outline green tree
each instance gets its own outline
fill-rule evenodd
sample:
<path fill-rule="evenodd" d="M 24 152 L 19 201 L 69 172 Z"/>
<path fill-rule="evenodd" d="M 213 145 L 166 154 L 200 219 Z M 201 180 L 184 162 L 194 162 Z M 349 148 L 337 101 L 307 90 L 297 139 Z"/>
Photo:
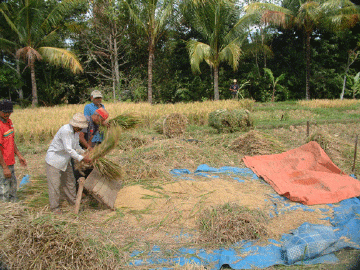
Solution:
<path fill-rule="evenodd" d="M 351 89 L 353 93 L 352 94 L 354 100 L 355 98 L 360 92 L 360 72 L 358 72 L 355 76 L 354 78 L 354 82 L 351 88 Z"/>
<path fill-rule="evenodd" d="M 302 2 L 298 0 L 294 1 L 289 0 L 284 2 L 284 6 L 287 6 L 287 8 L 273 4 L 261 3 L 253 3 L 246 7 L 247 14 L 260 14 L 263 23 L 274 24 L 286 28 L 293 28 L 295 27 L 301 29 L 304 35 L 306 67 L 306 99 L 310 99 L 310 63 L 311 59 L 310 50 L 311 52 L 310 42 L 315 29 L 321 28 L 336 32 L 353 27 L 359 20 L 358 7 L 349 0 L 330 0 L 326 1 L 320 0 L 309 0 Z"/>
<path fill-rule="evenodd" d="M 354 50 L 349 50 L 348 53 L 348 57 L 347 62 L 345 68 L 342 91 L 340 95 L 340 99 L 342 100 L 344 96 L 346 87 L 347 75 L 349 71 L 351 65 L 357 60 L 360 53 L 360 51 L 357 51 L 359 46 L 360 46 L 360 41 L 357 46 Z"/>
<path fill-rule="evenodd" d="M 158 41 L 165 33 L 171 21 L 173 13 L 173 0 L 135 0 L 133 1 L 129 0 L 125 0 L 131 17 L 140 32 L 146 36 L 148 40 L 148 53 L 149 51 L 148 60 L 148 103 L 153 103 L 152 98 L 153 92 L 152 88 L 153 76 L 153 69 L 156 47 Z"/>
<path fill-rule="evenodd" d="M 46 46 L 53 43 L 60 37 L 56 34 L 60 29 L 69 25 L 65 24 L 64 19 L 76 12 L 79 7 L 84 4 L 84 0 L 67 0 L 60 2 L 55 1 L 33 0 L 20 0 L 15 3 L 3 3 L 0 9 L 0 13 L 5 19 L 8 28 L 10 28 L 15 37 L 11 39 L 0 38 L 0 45 L 5 49 L 16 48 L 16 58 L 23 59 L 29 69 L 31 74 L 32 96 L 32 105 L 36 106 L 38 102 L 35 68 L 35 62 L 43 59 L 54 65 L 68 68 L 74 73 L 78 73 L 83 71 L 82 67 L 80 63 L 72 52 L 64 48 L 52 47 Z"/>
<path fill-rule="evenodd" d="M 265 73 L 267 74 L 270 80 L 270 86 L 272 91 L 271 102 L 274 102 L 275 100 L 275 93 L 277 89 L 281 89 L 284 87 L 279 84 L 279 82 L 285 78 L 285 74 L 282 74 L 276 78 L 274 77 L 273 73 L 270 69 L 266 68 L 264 68 Z"/>
<path fill-rule="evenodd" d="M 227 62 L 235 70 L 237 69 L 242 52 L 241 48 L 241 44 L 248 32 L 249 16 L 240 17 L 240 11 L 234 1 L 222 0 L 211 0 L 204 2 L 187 2 L 182 9 L 184 16 L 188 18 L 190 24 L 201 36 L 201 38 L 189 40 L 187 44 L 191 65 L 193 72 L 200 72 L 200 62 L 205 61 L 213 69 L 214 79 L 214 100 L 219 100 L 219 87 L 218 83 L 219 75 L 219 67 L 221 62 Z"/>

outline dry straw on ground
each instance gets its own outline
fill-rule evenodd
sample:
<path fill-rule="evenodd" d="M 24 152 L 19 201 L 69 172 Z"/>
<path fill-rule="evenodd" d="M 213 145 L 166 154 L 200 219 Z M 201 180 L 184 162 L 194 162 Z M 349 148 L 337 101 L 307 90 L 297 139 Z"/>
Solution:
<path fill-rule="evenodd" d="M 339 167 L 342 163 L 346 162 L 350 163 L 348 160 L 347 162 L 345 157 L 346 155 L 346 151 L 342 150 L 347 148 L 352 150 L 354 149 L 350 149 L 354 146 L 348 144 L 339 138 L 332 135 L 327 131 L 317 128 L 312 132 L 308 138 L 306 138 L 305 142 L 316 141 L 326 153 L 332 161 L 336 161 L 336 162 Z M 351 160 L 352 156 L 349 156 L 349 160 Z"/>
<path fill-rule="evenodd" d="M 250 155 L 248 156 L 273 154 L 281 152 L 285 149 L 281 142 L 270 136 L 264 134 L 259 131 L 252 130 L 240 136 L 231 143 L 230 148 L 231 149 L 243 155 Z"/>
<path fill-rule="evenodd" d="M 234 244 L 243 240 L 254 240 L 270 236 L 267 227 L 268 219 L 266 214 L 262 211 L 255 209 L 250 209 L 235 203 L 225 203 L 227 204 L 212 207 L 204 210 L 199 217 L 199 226 L 201 234 L 200 242 L 213 243 L 217 245 L 221 244 L 226 245 Z"/>
<path fill-rule="evenodd" d="M 218 205 L 235 204 L 250 211 L 260 211 L 267 214 L 271 212 L 272 203 L 269 196 L 274 192 L 270 185 L 257 181 L 245 178 L 245 182 L 242 183 L 224 176 L 217 179 L 206 179 L 194 181 L 190 180 L 183 180 L 167 184 L 157 188 L 138 185 L 126 186 L 119 191 L 115 205 L 119 209 L 125 214 L 123 221 L 140 230 L 146 230 L 150 228 L 157 228 L 157 238 L 166 241 L 174 235 L 180 235 L 187 232 L 193 235 L 202 246 L 214 245 L 214 239 L 197 234 L 199 223 L 204 218 L 202 213 L 208 209 L 217 209 Z M 321 219 L 332 213 L 324 213 L 317 209 L 325 207 L 321 205 L 312 207 L 314 211 L 309 214 L 309 212 L 300 210 L 296 212 L 286 210 L 278 217 L 273 218 L 266 222 L 259 223 L 260 231 L 268 232 L 263 238 L 264 242 L 269 237 L 278 240 L 283 233 L 288 233 L 299 226 L 299 222 L 325 223 Z M 225 223 L 233 224 L 244 221 L 240 214 L 236 217 L 228 216 L 217 222 L 219 227 L 226 227 Z M 239 231 L 234 231 L 235 235 L 227 232 L 230 241 L 245 239 L 246 235 Z M 154 240 L 151 236 L 144 235 L 145 239 Z M 289 202 L 290 207 L 296 204 Z M 242 226 L 239 230 L 247 229 Z"/>
<path fill-rule="evenodd" d="M 3 232 L 0 237 L 1 242 L 0 251 L 0 258 L 6 265 L 10 269 L 35 269 L 39 270 L 44 269 L 118 269 L 113 254 L 106 254 L 103 258 L 97 251 L 98 247 L 89 245 L 89 242 L 76 231 L 75 225 L 67 222 L 65 223 L 49 215 L 45 215 L 41 212 L 32 212 L 24 207 L 17 204 L 8 204 L 2 203 L 0 207 L 0 226 Z"/>

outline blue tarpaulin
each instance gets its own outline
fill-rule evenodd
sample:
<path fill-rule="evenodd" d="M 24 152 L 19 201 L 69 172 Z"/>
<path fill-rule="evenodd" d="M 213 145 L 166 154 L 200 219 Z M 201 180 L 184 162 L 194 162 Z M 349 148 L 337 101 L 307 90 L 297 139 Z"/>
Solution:
<path fill-rule="evenodd" d="M 166 251 L 154 246 L 149 255 L 151 259 L 146 260 L 136 259 L 138 255 L 143 253 L 138 251 L 132 254 L 133 258 L 132 265 L 153 267 L 153 269 L 170 269 L 172 268 L 156 267 L 157 264 L 163 263 L 167 263 L 175 265 L 184 265 L 188 263 L 195 263 L 216 270 L 220 269 L 223 265 L 227 265 L 234 269 L 238 269 L 265 268 L 274 265 L 281 265 L 331 263 L 335 263 L 339 261 L 333 253 L 344 248 L 351 248 L 360 249 L 360 202 L 359 198 L 347 199 L 335 204 L 327 204 L 327 206 L 333 209 L 333 217 L 329 220 L 332 226 L 304 223 L 296 229 L 289 233 L 283 235 L 280 241 L 270 240 L 271 244 L 264 246 L 257 245 L 256 241 L 244 241 L 237 243 L 230 248 L 226 249 L 209 250 L 205 249 L 180 248 L 174 256 L 170 258 L 164 255 Z M 241 183 L 245 181 L 241 177 L 249 177 L 254 181 L 259 181 L 259 179 L 249 168 L 226 167 L 214 168 L 202 163 L 193 173 L 186 169 L 174 169 L 170 173 L 177 177 L 189 180 L 193 180 L 197 177 L 213 177 L 222 174 L 230 175 Z M 287 211 L 301 208 L 305 211 L 314 211 L 307 206 L 299 203 L 293 204 L 289 209 L 287 202 L 291 203 L 287 198 L 280 196 L 274 192 L 271 198 L 273 205 L 271 216 L 280 214 L 285 207 Z M 323 211 L 329 211 L 324 208 Z"/>

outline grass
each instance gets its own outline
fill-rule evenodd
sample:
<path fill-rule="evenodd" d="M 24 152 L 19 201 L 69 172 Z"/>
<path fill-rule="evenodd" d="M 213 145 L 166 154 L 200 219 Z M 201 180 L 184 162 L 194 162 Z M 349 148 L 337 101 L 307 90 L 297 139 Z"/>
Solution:
<path fill-rule="evenodd" d="M 170 239 L 165 233 L 171 233 L 170 227 L 176 225 L 180 220 L 173 221 L 168 214 L 177 209 L 167 210 L 165 206 L 178 196 L 186 198 L 186 194 L 166 193 L 158 192 L 164 185 L 174 183 L 174 179 L 168 172 L 175 168 L 186 168 L 193 171 L 201 164 L 207 164 L 214 167 L 229 166 L 245 167 L 241 160 L 246 153 L 237 150 L 238 139 L 246 137 L 250 132 L 218 133 L 215 129 L 208 126 L 208 114 L 217 109 L 248 109 L 254 123 L 253 136 L 257 140 L 249 144 L 249 152 L 265 151 L 270 154 L 294 148 L 306 143 L 306 122 L 311 121 L 310 134 L 312 138 L 322 140 L 328 154 L 337 166 L 349 174 L 353 165 L 354 145 L 355 136 L 359 131 L 360 101 L 319 101 L 305 102 L 255 103 L 251 101 L 238 102 L 231 100 L 215 102 L 198 102 L 186 104 L 177 104 L 159 105 L 120 103 L 104 103 L 111 116 L 129 113 L 136 115 L 141 119 L 141 123 L 136 129 L 123 131 L 117 145 L 106 158 L 122 167 L 124 187 L 139 185 L 146 189 L 159 193 L 158 195 L 146 195 L 149 200 L 164 200 L 163 217 L 146 224 L 145 219 L 150 215 L 157 216 L 151 208 L 136 210 L 119 209 L 113 212 L 97 204 L 93 206 L 93 200 L 86 197 L 82 200 L 80 214 L 76 217 L 72 212 L 72 207 L 65 205 L 63 216 L 57 217 L 50 214 L 48 208 L 47 186 L 44 174 L 44 157 L 50 141 L 60 126 L 68 122 L 74 112 L 83 111 L 83 105 L 74 105 L 20 110 L 16 109 L 11 117 L 15 127 L 18 146 L 28 162 L 28 168 L 16 167 L 17 176 L 20 181 L 23 175 L 29 174 L 31 183 L 19 192 L 20 204 L 27 211 L 32 211 L 33 215 L 18 216 L 13 210 L 12 227 L 19 221 L 27 230 L 33 222 L 33 216 L 44 220 L 45 224 L 51 223 L 64 228 L 69 235 L 79 240 L 92 252 L 91 257 L 99 258 L 100 269 L 104 269 L 106 265 L 125 265 L 129 262 L 131 253 L 136 250 L 144 252 L 138 258 L 149 258 L 147 252 L 155 245 L 170 251 L 169 258 L 179 247 L 199 247 L 199 243 L 185 237 L 180 240 Z M 155 122 L 160 116 L 170 113 L 182 113 L 189 119 L 189 125 L 182 138 L 169 138 L 156 132 L 153 128 Z M 268 269 L 346 269 L 352 262 L 352 258 L 359 255 L 359 250 L 342 250 L 336 253 L 341 261 L 335 265 L 289 266 L 273 266 Z M 206 210 L 205 201 L 211 193 L 204 191 L 195 206 L 191 210 L 191 215 L 197 217 Z M 201 266 L 188 265 L 183 267 L 173 266 L 177 269 L 205 269 Z M 360 165 L 356 161 L 355 173 L 359 178 Z M 141 222 L 142 228 L 134 227 L 132 221 Z M 48 269 L 56 269 L 56 260 Z M 35 128 L 30 130 L 25 127 L 30 125 Z M 200 243 L 205 246 L 211 243 L 209 238 L 208 243 Z M 179 217 L 183 217 L 186 213 L 179 213 Z M 11 226 L 3 232 L 10 232 Z M 213 211 L 210 217 L 216 218 Z M 185 234 L 190 232 L 183 228 Z"/>

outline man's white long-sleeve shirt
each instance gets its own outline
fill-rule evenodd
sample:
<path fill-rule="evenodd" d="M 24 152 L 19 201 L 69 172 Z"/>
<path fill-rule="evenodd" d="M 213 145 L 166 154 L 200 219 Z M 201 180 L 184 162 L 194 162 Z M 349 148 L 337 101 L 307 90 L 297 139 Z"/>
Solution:
<path fill-rule="evenodd" d="M 73 128 L 70 124 L 66 124 L 59 129 L 52 141 L 47 151 L 45 159 L 46 163 L 62 171 L 65 171 L 67 167 L 71 157 L 79 161 L 83 160 L 83 156 L 77 153 L 84 153 L 84 150 L 80 147 L 79 142 L 79 133 L 75 133 Z"/>

